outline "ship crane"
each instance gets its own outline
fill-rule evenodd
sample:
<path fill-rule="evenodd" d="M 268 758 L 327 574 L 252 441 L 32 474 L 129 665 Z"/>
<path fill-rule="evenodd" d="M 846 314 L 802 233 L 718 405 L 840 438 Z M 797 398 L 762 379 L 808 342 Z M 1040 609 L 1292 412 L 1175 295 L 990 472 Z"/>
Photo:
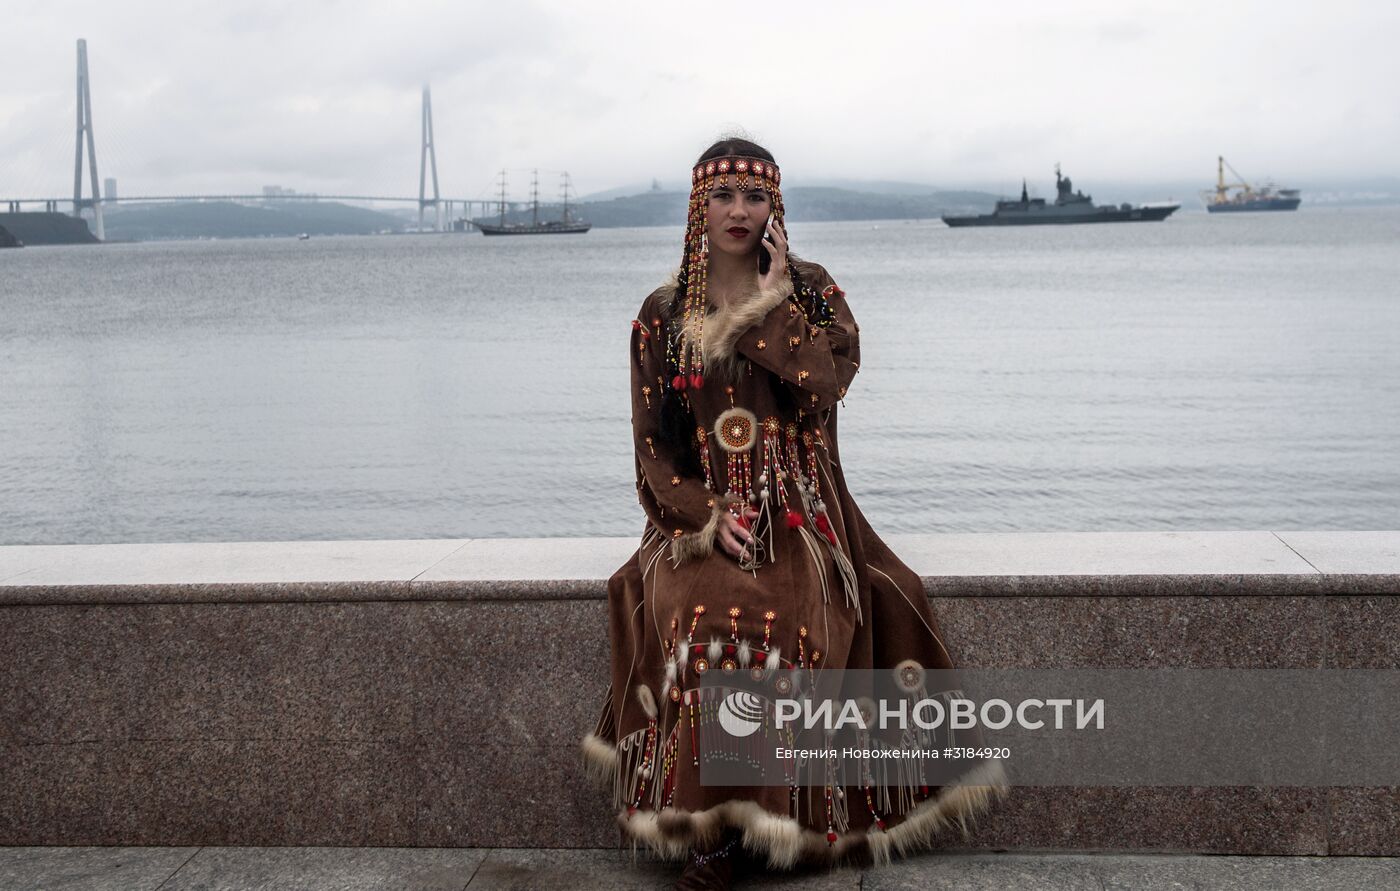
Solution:
<path fill-rule="evenodd" d="M 1255 191 L 1248 182 L 1231 166 L 1225 160 L 1222 156 L 1218 156 L 1218 180 L 1216 190 L 1217 201 L 1227 200 L 1229 188 L 1243 188 L 1248 193 Z M 1238 182 L 1228 184 L 1225 180 L 1225 171 L 1227 167 Z"/>
<path fill-rule="evenodd" d="M 1213 190 L 1202 190 L 1201 197 L 1209 213 L 1248 211 L 1295 211 L 1301 202 L 1299 190 L 1277 188 L 1271 180 L 1256 188 L 1247 181 L 1221 156 L 1217 156 L 1217 184 Z M 1227 182 L 1226 177 L 1227 168 L 1237 182 Z M 1238 190 L 1232 195 L 1230 190 Z"/>

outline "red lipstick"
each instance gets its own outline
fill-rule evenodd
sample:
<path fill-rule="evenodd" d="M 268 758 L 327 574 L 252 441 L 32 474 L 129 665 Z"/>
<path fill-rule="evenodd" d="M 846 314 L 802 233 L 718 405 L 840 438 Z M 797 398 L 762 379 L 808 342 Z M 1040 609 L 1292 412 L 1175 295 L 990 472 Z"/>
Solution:
<path fill-rule="evenodd" d="M 734 237 L 739 238 L 745 238 L 749 233 L 749 229 L 742 227 L 731 227 L 726 231 Z"/>

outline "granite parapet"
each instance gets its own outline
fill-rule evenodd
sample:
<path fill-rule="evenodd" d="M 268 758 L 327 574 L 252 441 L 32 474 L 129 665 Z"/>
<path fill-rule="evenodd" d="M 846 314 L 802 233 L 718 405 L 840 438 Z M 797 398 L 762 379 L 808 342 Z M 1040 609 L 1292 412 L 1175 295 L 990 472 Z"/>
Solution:
<path fill-rule="evenodd" d="M 463 540 L 398 542 L 270 542 L 0 547 L 0 764 L 0 845 L 244 845 L 523 848 L 610 846 L 619 838 L 603 793 L 584 782 L 575 743 L 594 723 L 607 678 L 606 578 L 636 550 L 633 539 Z M 955 663 L 968 668 L 1400 668 L 1400 533 L 1205 532 L 890 536 L 891 547 L 922 575 Z M 1395 788 L 1019 787 L 965 839 L 949 839 L 945 850 L 1077 850 L 1309 856 L 1397 854 L 1400 798 Z"/>

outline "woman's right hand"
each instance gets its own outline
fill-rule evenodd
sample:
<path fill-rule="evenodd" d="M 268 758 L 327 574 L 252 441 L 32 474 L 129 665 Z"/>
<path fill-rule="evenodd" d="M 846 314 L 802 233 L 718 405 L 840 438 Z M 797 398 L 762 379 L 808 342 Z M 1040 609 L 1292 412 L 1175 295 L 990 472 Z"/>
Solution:
<path fill-rule="evenodd" d="M 717 537 L 717 541 L 724 552 L 735 558 L 739 558 L 746 543 L 751 540 L 752 534 L 750 530 L 743 527 L 733 513 L 725 512 L 721 516 Z M 757 519 L 759 512 L 754 508 L 746 506 L 743 515 L 751 526 Z"/>

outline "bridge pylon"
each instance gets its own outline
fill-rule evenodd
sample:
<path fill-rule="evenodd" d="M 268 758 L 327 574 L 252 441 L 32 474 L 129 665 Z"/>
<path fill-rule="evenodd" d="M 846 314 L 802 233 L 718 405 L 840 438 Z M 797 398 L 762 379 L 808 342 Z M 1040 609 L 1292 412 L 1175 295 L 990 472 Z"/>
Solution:
<path fill-rule="evenodd" d="M 422 91 L 422 132 L 420 162 L 419 218 L 418 228 L 421 232 L 423 227 L 425 207 L 432 206 L 435 214 L 435 231 L 441 231 L 443 227 L 440 202 L 439 187 L 433 131 L 430 87 L 425 84 Z M 432 198 L 426 197 L 426 178 L 430 162 L 432 174 Z"/>
<path fill-rule="evenodd" d="M 95 220 L 95 236 L 100 241 L 105 240 L 101 198 L 92 125 L 92 107 L 86 40 L 80 38 L 77 42 L 77 105 L 74 188 L 73 193 L 73 215 L 80 218 L 84 207 L 92 207 Z M 83 150 L 86 140 L 91 186 L 91 199 L 82 199 Z"/>

